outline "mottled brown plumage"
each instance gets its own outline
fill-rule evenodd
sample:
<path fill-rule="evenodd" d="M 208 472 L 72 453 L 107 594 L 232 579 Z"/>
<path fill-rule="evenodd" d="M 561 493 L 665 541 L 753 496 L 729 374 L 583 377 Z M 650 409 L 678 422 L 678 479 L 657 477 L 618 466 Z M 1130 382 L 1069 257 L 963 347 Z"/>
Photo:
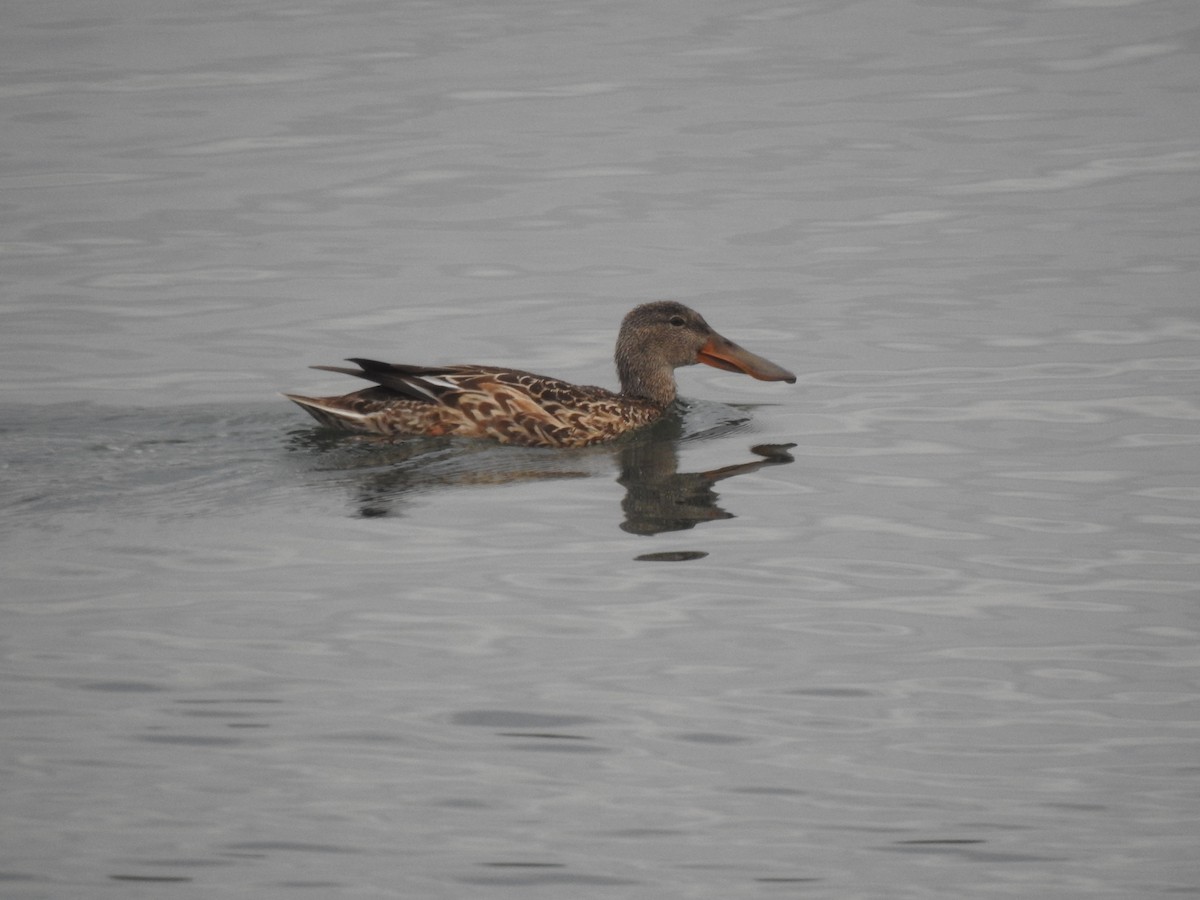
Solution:
<path fill-rule="evenodd" d="M 677 394 L 673 370 L 680 366 L 703 363 L 765 380 L 795 382 L 795 375 L 743 349 L 715 332 L 698 313 L 679 303 L 664 301 L 638 306 L 625 317 L 617 341 L 615 358 L 621 385 L 620 393 L 516 370 L 476 365 L 429 367 L 384 363 L 366 359 L 349 359 L 358 369 L 322 366 L 313 368 L 353 375 L 376 383 L 373 387 L 342 396 L 317 398 L 285 394 L 324 425 L 345 431 L 392 436 L 447 435 L 490 438 L 506 444 L 542 447 L 580 447 L 607 441 L 660 419 Z"/>

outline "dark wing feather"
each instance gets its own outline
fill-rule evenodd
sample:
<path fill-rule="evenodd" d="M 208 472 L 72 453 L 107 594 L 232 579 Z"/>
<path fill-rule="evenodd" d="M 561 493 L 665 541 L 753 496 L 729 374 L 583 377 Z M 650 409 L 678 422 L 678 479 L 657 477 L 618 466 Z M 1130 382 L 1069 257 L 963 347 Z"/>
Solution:
<path fill-rule="evenodd" d="M 437 401 L 443 395 L 460 389 L 456 385 L 437 379 L 468 372 L 475 367 L 464 366 L 430 367 L 388 363 L 362 358 L 351 358 L 347 361 L 357 364 L 360 369 L 330 366 L 312 366 L 316 369 L 350 375 L 371 381 L 384 388 L 395 392 L 407 398 L 424 402 Z"/>

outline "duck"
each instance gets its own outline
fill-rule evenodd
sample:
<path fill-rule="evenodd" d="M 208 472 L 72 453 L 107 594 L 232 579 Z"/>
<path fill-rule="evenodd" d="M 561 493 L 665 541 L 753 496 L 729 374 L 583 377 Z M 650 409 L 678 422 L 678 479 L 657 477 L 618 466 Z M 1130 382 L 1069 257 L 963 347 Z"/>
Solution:
<path fill-rule="evenodd" d="M 615 360 L 620 386 L 619 392 L 505 367 L 477 365 L 421 366 L 350 357 L 356 368 L 316 365 L 311 368 L 359 377 L 374 386 L 344 395 L 320 397 L 284 394 L 325 427 L 352 433 L 390 437 L 449 436 L 486 439 L 509 445 L 546 448 L 579 448 L 608 442 L 661 420 L 677 397 L 674 369 L 699 363 L 766 381 L 796 383 L 795 374 L 745 349 L 715 331 L 698 312 L 675 300 L 639 304 L 624 317 L 616 340 Z"/>

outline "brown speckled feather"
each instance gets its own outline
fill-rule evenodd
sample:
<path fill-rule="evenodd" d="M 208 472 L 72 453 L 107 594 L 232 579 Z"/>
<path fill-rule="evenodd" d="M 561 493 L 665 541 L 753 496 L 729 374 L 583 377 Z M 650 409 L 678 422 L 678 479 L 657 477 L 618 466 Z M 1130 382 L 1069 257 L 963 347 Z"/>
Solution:
<path fill-rule="evenodd" d="M 342 430 L 390 436 L 420 435 L 489 438 L 509 445 L 574 448 L 607 441 L 660 419 L 675 396 L 674 367 L 699 362 L 746 373 L 765 380 L 796 380 L 790 373 L 718 336 L 697 313 L 678 303 L 663 302 L 640 306 L 627 316 L 618 339 L 617 362 L 623 386 L 620 393 L 517 370 L 471 365 L 428 367 L 386 363 L 360 358 L 351 359 L 359 368 L 313 367 L 356 376 L 374 382 L 377 386 L 334 398 L 285 394 L 323 424 Z"/>
<path fill-rule="evenodd" d="M 420 375 L 408 374 L 408 378 L 427 387 L 437 400 L 413 398 L 420 392 L 408 385 L 402 391 L 392 382 L 385 384 L 378 371 L 352 372 L 382 385 L 340 397 L 324 398 L 291 397 L 327 424 L 341 429 L 352 423 L 355 431 L 391 436 L 412 435 L 482 437 L 520 446 L 579 447 L 611 439 L 628 430 L 651 423 L 662 416 L 664 410 L 646 402 L 631 401 L 603 388 L 578 385 L 522 371 L 480 366 L 462 365 L 439 368 L 420 368 Z"/>

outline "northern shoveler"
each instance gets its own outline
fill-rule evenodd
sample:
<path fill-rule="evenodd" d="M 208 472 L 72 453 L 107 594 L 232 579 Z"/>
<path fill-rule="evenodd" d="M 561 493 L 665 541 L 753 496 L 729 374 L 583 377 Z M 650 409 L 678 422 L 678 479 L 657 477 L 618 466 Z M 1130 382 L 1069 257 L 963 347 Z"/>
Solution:
<path fill-rule="evenodd" d="M 376 386 L 342 396 L 318 398 L 285 394 L 322 424 L 345 431 L 392 436 L 449 435 L 490 438 L 506 444 L 540 447 L 581 447 L 606 441 L 659 420 L 676 397 L 675 368 L 700 363 L 770 381 L 796 382 L 794 374 L 744 349 L 715 332 L 697 312 L 678 302 L 662 301 L 637 306 L 624 318 L 617 341 L 615 359 L 621 386 L 619 394 L 596 386 L 583 386 L 523 371 L 477 365 L 417 366 L 351 358 L 357 369 L 319 365 L 313 368 L 356 376 L 374 382 Z"/>

